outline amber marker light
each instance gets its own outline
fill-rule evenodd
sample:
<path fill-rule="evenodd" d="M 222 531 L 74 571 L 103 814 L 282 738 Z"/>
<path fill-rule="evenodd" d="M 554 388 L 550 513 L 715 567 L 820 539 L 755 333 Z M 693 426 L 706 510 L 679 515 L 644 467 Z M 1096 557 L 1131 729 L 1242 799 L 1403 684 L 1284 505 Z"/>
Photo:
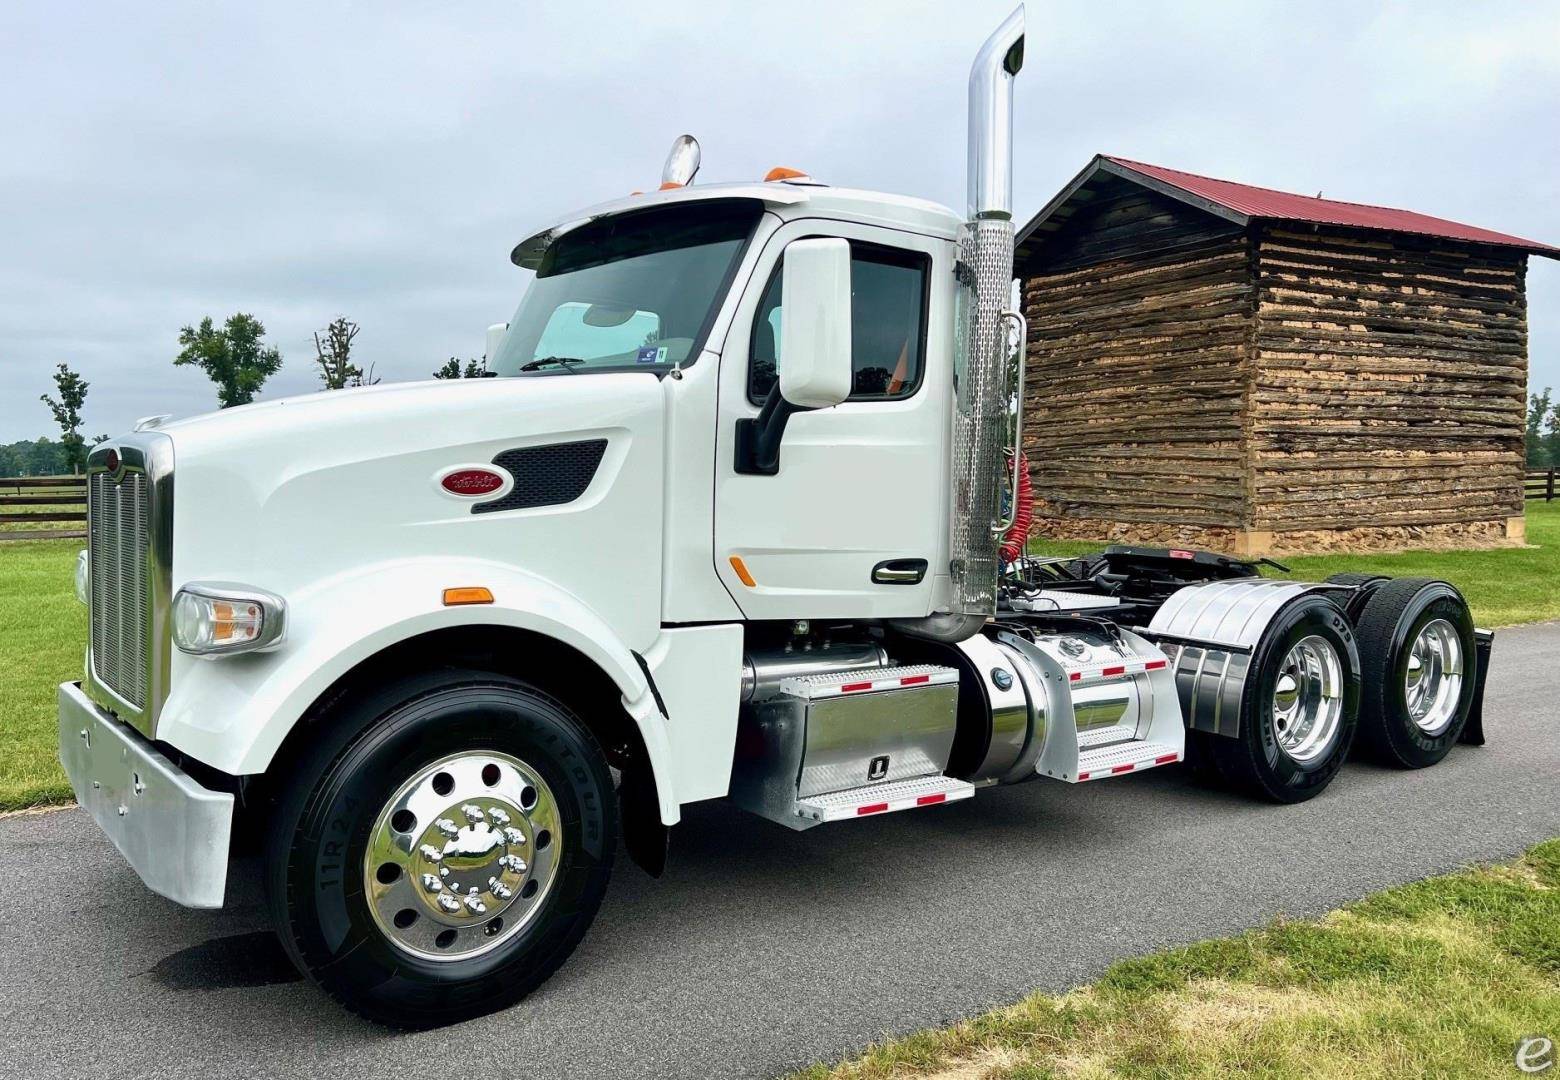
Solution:
<path fill-rule="evenodd" d="M 443 589 L 443 606 L 456 606 L 494 603 L 494 596 L 487 587 L 458 587 Z"/>
<path fill-rule="evenodd" d="M 756 587 L 756 582 L 740 557 L 733 555 L 729 559 L 731 567 L 743 584 L 749 587 Z"/>

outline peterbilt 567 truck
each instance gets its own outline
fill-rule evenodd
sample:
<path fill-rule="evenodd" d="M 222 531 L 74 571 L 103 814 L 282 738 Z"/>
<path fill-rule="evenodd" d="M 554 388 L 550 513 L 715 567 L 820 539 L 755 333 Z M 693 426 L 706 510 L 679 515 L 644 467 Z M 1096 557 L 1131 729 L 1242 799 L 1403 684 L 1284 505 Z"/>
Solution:
<path fill-rule="evenodd" d="M 94 449 L 88 467 L 90 541 L 76 576 L 91 622 L 84 678 L 59 688 L 60 752 L 77 795 L 150 889 L 191 907 L 220 907 L 233 853 L 259 851 L 277 933 L 302 972 L 350 1008 L 386 1024 L 432 1026 L 512 1004 L 562 965 L 595 916 L 618 850 L 658 874 L 683 806 L 720 797 L 792 830 L 956 803 L 995 783 L 1103 781 L 1182 761 L 1211 780 L 1281 803 L 1317 796 L 1356 745 L 1406 768 L 1434 764 L 1459 740 L 1476 741 L 1489 634 L 1474 629 L 1465 600 L 1446 582 L 1361 575 L 1315 584 L 1261 577 L 1253 564 L 1203 552 L 1122 548 L 1068 561 L 1024 554 L 1028 486 L 1018 432 L 1023 391 L 1025 327 L 1012 310 L 1011 91 L 1024 56 L 1022 8 L 981 47 L 969 81 L 969 210 L 963 215 L 921 200 L 831 187 L 784 168 L 757 183 L 697 185 L 698 145 L 676 142 L 659 189 L 585 210 L 520 242 L 511 259 L 535 276 L 511 321 L 489 332 L 488 378 L 374 387 L 264 403 L 173 423 L 149 422 Z"/>

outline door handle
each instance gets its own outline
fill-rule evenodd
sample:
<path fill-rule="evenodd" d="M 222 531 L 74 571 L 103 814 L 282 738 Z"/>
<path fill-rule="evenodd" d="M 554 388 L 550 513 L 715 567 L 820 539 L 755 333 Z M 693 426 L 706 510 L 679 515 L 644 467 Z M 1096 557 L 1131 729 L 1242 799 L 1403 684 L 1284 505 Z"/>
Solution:
<path fill-rule="evenodd" d="M 891 585 L 917 585 L 923 580 L 929 564 L 926 559 L 897 559 L 880 562 L 872 570 L 871 579 L 873 583 Z"/>

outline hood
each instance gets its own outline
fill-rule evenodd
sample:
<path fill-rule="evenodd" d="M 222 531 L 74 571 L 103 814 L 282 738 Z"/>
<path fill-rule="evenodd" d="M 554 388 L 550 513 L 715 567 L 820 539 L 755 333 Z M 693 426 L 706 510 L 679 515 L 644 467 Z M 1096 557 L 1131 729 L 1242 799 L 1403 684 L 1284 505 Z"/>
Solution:
<path fill-rule="evenodd" d="M 173 440 L 174 476 L 173 587 L 194 579 L 239 581 L 285 594 L 381 560 L 462 555 L 519 563 L 535 573 L 579 574 L 558 551 L 588 552 L 611 536 L 598 517 L 632 513 L 659 534 L 664 390 L 650 373 L 602 373 L 588 376 L 434 381 L 332 391 L 259 403 L 168 424 L 158 430 Z M 444 491 L 439 478 L 454 467 L 495 467 L 495 458 L 516 464 L 515 486 L 551 484 L 557 458 L 519 451 L 603 441 L 583 489 L 565 503 L 476 512 L 479 501 Z"/>

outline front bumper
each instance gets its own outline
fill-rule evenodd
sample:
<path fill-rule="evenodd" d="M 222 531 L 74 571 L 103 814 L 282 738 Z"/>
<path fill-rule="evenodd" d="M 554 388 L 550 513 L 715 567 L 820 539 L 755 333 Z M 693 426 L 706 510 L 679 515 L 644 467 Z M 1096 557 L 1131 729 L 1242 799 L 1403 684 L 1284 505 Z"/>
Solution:
<path fill-rule="evenodd" d="M 58 692 L 59 754 L 76 796 L 150 890 L 193 908 L 220 908 L 223 903 L 234 802 L 233 794 L 208 790 L 178 768 L 143 737 L 98 708 L 76 683 L 63 683 Z"/>

